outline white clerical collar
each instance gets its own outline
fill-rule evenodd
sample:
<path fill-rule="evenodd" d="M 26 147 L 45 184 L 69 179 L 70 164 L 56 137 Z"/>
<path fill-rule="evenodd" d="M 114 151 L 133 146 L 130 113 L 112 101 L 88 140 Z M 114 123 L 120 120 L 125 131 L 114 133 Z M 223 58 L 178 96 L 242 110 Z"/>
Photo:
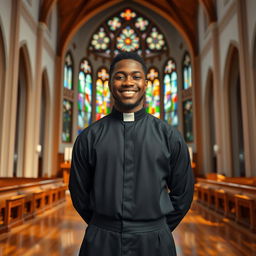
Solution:
<path fill-rule="evenodd" d="M 130 122 L 135 121 L 135 117 L 134 113 L 123 113 L 123 121 L 126 122 Z"/>

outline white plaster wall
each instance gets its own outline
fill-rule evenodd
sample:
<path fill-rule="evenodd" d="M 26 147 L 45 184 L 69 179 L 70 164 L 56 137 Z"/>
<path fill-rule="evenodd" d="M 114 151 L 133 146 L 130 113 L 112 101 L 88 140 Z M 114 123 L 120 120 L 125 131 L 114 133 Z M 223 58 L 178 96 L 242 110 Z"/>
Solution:
<path fill-rule="evenodd" d="M 23 3 L 26 7 L 29 12 L 32 16 L 35 21 L 38 21 L 39 19 L 39 14 L 40 0 L 22 0 Z"/>
<path fill-rule="evenodd" d="M 50 23 L 49 26 L 51 29 L 50 31 L 48 28 L 46 29 L 45 38 L 54 51 L 56 51 L 57 45 L 58 27 L 58 13 L 57 4 L 55 4 L 52 9 L 52 11 L 50 15 L 52 15 L 51 21 L 51 25 Z"/>
<path fill-rule="evenodd" d="M 227 57 L 228 52 L 230 44 L 233 42 L 239 46 L 238 43 L 239 41 L 238 36 L 238 27 L 237 14 L 234 14 L 229 21 L 225 26 L 226 27 L 221 28 L 221 31 L 219 35 L 220 45 L 220 76 L 222 84 L 223 87 L 224 76 L 225 68 Z"/>
<path fill-rule="evenodd" d="M 236 0 L 216 0 L 217 14 L 218 20 L 221 20 L 226 14 L 226 13 L 230 7 Z"/>
<path fill-rule="evenodd" d="M 207 53 L 207 54 L 202 57 L 200 63 L 201 64 L 200 67 L 201 73 L 200 71 L 201 76 L 200 81 L 201 81 L 202 103 L 202 107 L 204 107 L 205 100 L 206 90 L 206 84 L 207 80 L 208 70 L 211 69 L 213 70 L 213 51 L 211 47 Z"/>
<path fill-rule="evenodd" d="M 20 26 L 20 34 L 19 36 L 20 44 L 24 42 L 26 42 L 27 47 L 28 49 L 31 67 L 31 70 L 32 80 L 33 82 L 35 77 L 36 59 L 36 49 L 37 31 L 33 31 L 27 23 L 27 22 L 22 15 L 21 17 Z M 35 84 L 36 83 L 32 82 L 32 86 L 35 86 Z"/>
<path fill-rule="evenodd" d="M 54 56 L 50 55 L 48 51 L 45 49 L 43 49 L 42 56 L 42 70 L 46 69 L 47 71 L 48 76 L 49 80 L 49 89 L 51 101 L 53 100 L 54 91 L 55 67 L 55 60 Z"/>
<path fill-rule="evenodd" d="M 197 22 L 198 34 L 199 52 L 200 52 L 208 43 L 210 39 L 210 30 L 208 26 L 208 24 L 205 24 L 207 21 L 206 15 L 203 8 L 202 4 L 199 4 L 198 11 L 198 18 Z"/>
<path fill-rule="evenodd" d="M 52 142 L 53 144 L 54 125 L 53 121 L 54 109 L 55 106 L 53 97 L 54 95 L 54 91 L 55 71 L 55 59 L 44 49 L 43 48 L 42 59 L 42 70 L 46 70 L 48 76 L 49 88 L 48 87 L 49 95 L 49 99 L 50 109 L 49 113 L 46 113 L 49 120 L 49 130 L 51 130 L 46 132 L 48 133 L 49 131 L 49 141 L 47 142 L 49 146 L 48 150 L 45 152 L 48 152 L 48 162 L 44 171 L 44 173 L 47 173 L 49 177 L 51 176 L 52 166 L 51 167 L 52 159 L 52 149 L 53 147 Z"/>
<path fill-rule="evenodd" d="M 246 8 L 247 16 L 248 36 L 249 45 L 250 45 L 249 49 L 250 53 L 250 56 L 253 56 L 254 51 L 253 46 L 254 48 L 254 41 L 256 37 L 256 17 L 255 13 L 256 9 L 256 1 L 254 0 L 247 0 L 246 4 L 247 10 Z"/>
<path fill-rule="evenodd" d="M 10 39 L 11 19 L 11 15 L 12 1 L 0 0 L 0 21 L 2 32 L 3 37 L 5 45 L 5 51 L 6 59 L 8 60 L 9 51 Z"/>

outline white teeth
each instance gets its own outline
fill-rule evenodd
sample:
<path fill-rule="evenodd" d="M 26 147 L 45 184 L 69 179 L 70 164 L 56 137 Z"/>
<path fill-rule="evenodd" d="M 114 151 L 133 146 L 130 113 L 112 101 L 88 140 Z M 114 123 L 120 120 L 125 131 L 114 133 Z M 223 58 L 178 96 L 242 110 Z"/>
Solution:
<path fill-rule="evenodd" d="M 126 96 L 131 96 L 135 94 L 135 91 L 122 91 L 122 94 Z"/>

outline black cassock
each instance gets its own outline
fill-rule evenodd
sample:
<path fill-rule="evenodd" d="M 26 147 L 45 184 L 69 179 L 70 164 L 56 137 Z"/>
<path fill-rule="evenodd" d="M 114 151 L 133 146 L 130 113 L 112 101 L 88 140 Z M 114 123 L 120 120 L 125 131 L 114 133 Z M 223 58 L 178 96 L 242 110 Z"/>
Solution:
<path fill-rule="evenodd" d="M 179 132 L 163 121 L 147 113 L 144 108 L 135 113 L 129 114 L 122 113 L 113 108 L 111 114 L 94 123 L 87 128 L 77 137 L 73 150 L 69 187 L 74 207 L 88 225 L 80 250 L 80 255 L 85 256 L 172 256 L 176 255 L 175 245 L 171 233 L 182 219 L 190 207 L 193 195 L 194 183 L 187 146 Z"/>

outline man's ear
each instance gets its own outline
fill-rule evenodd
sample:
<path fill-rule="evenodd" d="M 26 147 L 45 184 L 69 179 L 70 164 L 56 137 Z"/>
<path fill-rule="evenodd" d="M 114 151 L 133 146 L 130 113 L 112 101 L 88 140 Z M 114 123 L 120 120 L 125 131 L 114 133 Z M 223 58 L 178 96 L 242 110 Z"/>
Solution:
<path fill-rule="evenodd" d="M 149 80 L 145 79 L 145 86 L 147 89 L 149 81 Z"/>
<path fill-rule="evenodd" d="M 111 92 L 111 79 L 109 79 L 108 84 L 109 91 Z"/>

